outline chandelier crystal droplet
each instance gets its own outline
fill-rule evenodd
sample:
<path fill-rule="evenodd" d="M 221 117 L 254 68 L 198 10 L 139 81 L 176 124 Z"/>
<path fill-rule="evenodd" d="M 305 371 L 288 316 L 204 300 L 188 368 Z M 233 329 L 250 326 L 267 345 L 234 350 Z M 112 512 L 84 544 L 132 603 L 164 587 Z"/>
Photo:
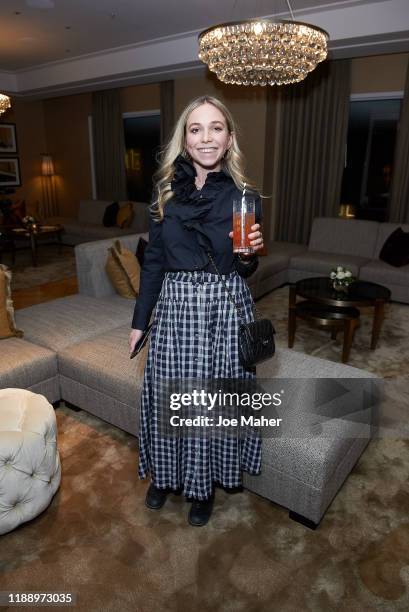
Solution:
<path fill-rule="evenodd" d="M 10 98 L 7 95 L 3 94 L 0 93 L 0 115 L 7 111 L 11 106 Z"/>
<path fill-rule="evenodd" d="M 327 43 L 329 36 L 327 32 L 315 26 L 300 22 L 292 21 L 260 19 L 217 25 L 202 32 L 199 36 L 199 57 L 222 82 L 230 84 L 245 85 L 285 85 L 301 81 L 327 57 Z"/>

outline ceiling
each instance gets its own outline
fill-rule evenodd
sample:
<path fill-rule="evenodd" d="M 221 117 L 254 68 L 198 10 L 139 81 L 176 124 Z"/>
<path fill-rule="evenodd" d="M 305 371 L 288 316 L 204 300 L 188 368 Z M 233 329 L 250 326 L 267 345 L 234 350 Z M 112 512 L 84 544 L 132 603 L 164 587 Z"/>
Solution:
<path fill-rule="evenodd" d="M 289 18 L 286 0 L 206 0 L 154 0 L 147 2 L 140 0 L 0 0 L 0 70 L 14 71 L 54 61 L 141 42 L 204 29 L 216 23 L 270 14 L 281 14 L 283 18 Z M 371 0 L 360 0 L 349 2 L 338 0 L 292 0 L 293 13 L 309 7 L 371 4 Z"/>
<path fill-rule="evenodd" d="M 197 57 L 197 34 L 203 29 L 217 23 L 261 16 L 276 16 L 286 19 L 290 18 L 286 0 L 172 0 L 8 0 L 0 0 L 0 88 L 23 95 L 38 92 L 64 91 L 66 87 L 70 88 L 117 82 L 119 77 L 131 82 L 165 78 L 187 69 L 198 69 L 202 66 Z M 330 47 L 334 57 L 348 56 L 409 50 L 409 0 L 291 0 L 294 18 L 313 23 L 328 30 L 331 38 Z"/>

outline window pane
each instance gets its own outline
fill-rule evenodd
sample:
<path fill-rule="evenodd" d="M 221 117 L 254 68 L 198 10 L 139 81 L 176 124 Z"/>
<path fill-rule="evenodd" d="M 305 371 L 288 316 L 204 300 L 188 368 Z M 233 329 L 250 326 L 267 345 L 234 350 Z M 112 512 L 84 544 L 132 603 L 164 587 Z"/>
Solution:
<path fill-rule="evenodd" d="M 397 123 L 399 119 L 401 100 L 397 99 L 354 101 L 350 102 L 350 111 L 347 146 L 347 163 L 343 177 L 341 200 L 342 204 L 352 204 L 355 208 L 357 218 L 370 219 L 382 221 L 387 220 L 396 136 Z"/>
<path fill-rule="evenodd" d="M 127 180 L 128 198 L 135 201 L 150 202 L 153 188 L 152 177 L 157 168 L 156 157 L 159 150 L 160 142 L 160 115 L 151 115 L 147 116 L 129 117 L 124 119 L 124 125 L 126 156 L 125 160 Z"/>

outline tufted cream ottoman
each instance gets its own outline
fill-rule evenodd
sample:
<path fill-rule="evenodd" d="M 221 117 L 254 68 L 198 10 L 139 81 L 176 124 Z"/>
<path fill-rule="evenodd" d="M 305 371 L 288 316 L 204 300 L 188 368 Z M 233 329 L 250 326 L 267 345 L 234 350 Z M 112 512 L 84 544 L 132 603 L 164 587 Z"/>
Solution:
<path fill-rule="evenodd" d="M 24 389 L 9 388 L 0 390 L 0 534 L 8 533 L 22 523 L 34 518 L 48 506 L 60 483 L 61 473 L 59 454 L 57 448 L 57 430 L 54 410 L 44 396 Z"/>

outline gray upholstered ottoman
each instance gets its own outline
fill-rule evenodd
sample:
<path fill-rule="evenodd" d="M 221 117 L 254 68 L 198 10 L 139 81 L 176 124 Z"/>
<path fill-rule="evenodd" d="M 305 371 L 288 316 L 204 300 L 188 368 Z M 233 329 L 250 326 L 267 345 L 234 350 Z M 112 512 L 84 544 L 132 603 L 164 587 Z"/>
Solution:
<path fill-rule="evenodd" d="M 283 379 L 288 399 L 276 412 L 283 417 L 286 426 L 282 432 L 263 439 L 263 452 L 262 473 L 258 476 L 244 475 L 243 481 L 246 488 L 288 508 L 291 516 L 313 527 L 318 524 L 328 506 L 371 438 L 371 407 L 364 408 L 363 392 L 369 381 L 379 381 L 376 377 L 367 372 L 344 365 L 316 358 L 287 349 L 279 349 L 274 358 L 257 367 L 257 376 L 261 383 Z M 125 325 L 70 346 L 58 353 L 61 393 L 63 399 L 137 436 L 140 397 L 147 347 L 133 360 L 129 360 L 128 347 L 129 326 Z M 316 414 L 314 402 L 316 379 L 355 381 L 355 393 L 341 393 L 329 403 L 331 411 L 342 418 Z"/>
<path fill-rule="evenodd" d="M 282 405 L 276 408 L 276 416 L 283 418 L 283 426 L 281 431 L 276 430 L 263 438 L 262 472 L 257 477 L 244 473 L 243 481 L 246 488 L 267 498 L 289 509 L 291 517 L 314 529 L 373 435 L 379 379 L 372 374 L 352 367 L 316 358 L 287 349 L 279 349 L 273 359 L 257 367 L 257 376 L 267 389 L 272 381 L 285 391 Z M 283 379 L 277 384 L 276 378 Z"/>
<path fill-rule="evenodd" d="M 65 297 L 35 305 L 16 311 L 16 321 L 19 327 L 24 330 L 24 338 L 31 342 L 55 351 L 59 351 L 70 345 L 108 331 L 131 321 L 135 300 L 125 299 L 116 294 L 96 299 L 82 294 L 75 294 Z"/>
<path fill-rule="evenodd" d="M 131 361 L 129 357 L 128 341 L 130 330 L 129 324 L 69 346 L 58 353 L 58 358 L 62 399 L 89 412 L 110 423 L 132 434 L 137 436 L 140 397 L 148 345 Z"/>

